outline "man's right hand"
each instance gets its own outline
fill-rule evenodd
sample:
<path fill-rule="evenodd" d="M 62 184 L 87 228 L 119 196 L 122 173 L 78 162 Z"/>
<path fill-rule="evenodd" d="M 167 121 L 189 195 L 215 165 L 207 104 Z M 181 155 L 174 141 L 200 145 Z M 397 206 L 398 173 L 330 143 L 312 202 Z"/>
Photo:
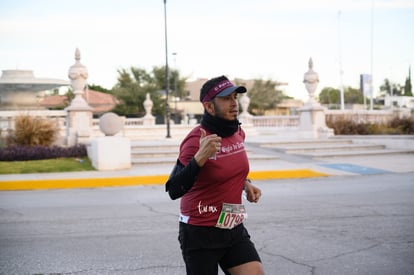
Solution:
<path fill-rule="evenodd" d="M 208 159 L 212 157 L 220 150 L 221 146 L 221 140 L 223 139 L 215 134 L 207 135 L 205 130 L 201 128 L 200 127 L 200 132 L 201 132 L 199 149 L 195 155 L 194 157 L 198 166 L 200 167 L 204 166 L 204 165 Z"/>

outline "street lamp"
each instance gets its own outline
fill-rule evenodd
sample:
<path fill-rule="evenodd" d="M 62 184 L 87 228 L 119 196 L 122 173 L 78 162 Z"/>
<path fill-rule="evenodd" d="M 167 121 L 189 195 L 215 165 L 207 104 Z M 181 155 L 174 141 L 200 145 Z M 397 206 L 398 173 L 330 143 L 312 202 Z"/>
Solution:
<path fill-rule="evenodd" d="M 174 56 L 174 66 L 175 70 L 174 75 L 174 108 L 174 120 L 177 124 L 178 121 L 177 118 L 177 95 L 178 97 L 177 88 L 177 70 L 176 59 L 177 53 L 175 52 L 171 54 Z"/>
<path fill-rule="evenodd" d="M 166 57 L 165 64 L 165 73 L 166 93 L 166 119 L 167 131 L 166 138 L 171 138 L 170 131 L 170 118 L 169 99 L 169 76 L 168 59 L 168 55 L 167 36 L 167 19 L 166 4 L 166 0 L 163 0 L 164 4 L 164 11 L 165 31 L 165 59 Z"/>

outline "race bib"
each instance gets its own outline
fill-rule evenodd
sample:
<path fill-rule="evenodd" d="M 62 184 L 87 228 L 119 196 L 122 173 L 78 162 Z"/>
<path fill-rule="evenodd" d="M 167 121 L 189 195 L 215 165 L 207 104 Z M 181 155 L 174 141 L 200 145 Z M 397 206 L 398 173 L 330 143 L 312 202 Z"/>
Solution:
<path fill-rule="evenodd" d="M 224 229 L 231 229 L 240 224 L 247 218 L 247 213 L 246 213 L 244 205 L 240 204 L 233 204 L 223 203 L 223 206 L 217 222 L 216 227 Z"/>

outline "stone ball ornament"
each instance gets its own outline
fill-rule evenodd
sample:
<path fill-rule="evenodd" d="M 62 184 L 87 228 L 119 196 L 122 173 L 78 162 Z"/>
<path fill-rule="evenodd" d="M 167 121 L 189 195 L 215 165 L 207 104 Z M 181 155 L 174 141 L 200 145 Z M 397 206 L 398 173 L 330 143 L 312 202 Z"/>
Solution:
<path fill-rule="evenodd" d="M 100 130 L 106 135 L 104 136 L 113 136 L 120 132 L 121 131 L 123 127 L 123 123 L 121 117 L 120 117 L 116 114 L 112 112 L 108 112 L 110 113 L 106 113 L 100 118 L 99 123 Z"/>

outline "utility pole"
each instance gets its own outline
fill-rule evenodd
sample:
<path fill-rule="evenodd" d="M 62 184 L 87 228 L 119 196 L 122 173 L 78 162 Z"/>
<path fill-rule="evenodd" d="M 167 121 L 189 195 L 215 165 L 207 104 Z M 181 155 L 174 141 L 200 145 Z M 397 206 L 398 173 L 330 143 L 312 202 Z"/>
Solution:
<path fill-rule="evenodd" d="M 372 0 L 371 5 L 371 66 L 371 89 L 370 106 L 370 110 L 373 110 L 373 102 L 374 84 L 373 65 L 373 39 L 374 33 L 373 35 L 374 29 L 374 0 Z"/>
<path fill-rule="evenodd" d="M 338 49 L 339 67 L 340 87 L 340 98 L 341 110 L 343 110 L 345 109 L 344 100 L 344 94 L 343 77 L 342 58 L 341 36 L 341 29 L 340 24 L 341 10 L 339 10 L 338 13 Z"/>

